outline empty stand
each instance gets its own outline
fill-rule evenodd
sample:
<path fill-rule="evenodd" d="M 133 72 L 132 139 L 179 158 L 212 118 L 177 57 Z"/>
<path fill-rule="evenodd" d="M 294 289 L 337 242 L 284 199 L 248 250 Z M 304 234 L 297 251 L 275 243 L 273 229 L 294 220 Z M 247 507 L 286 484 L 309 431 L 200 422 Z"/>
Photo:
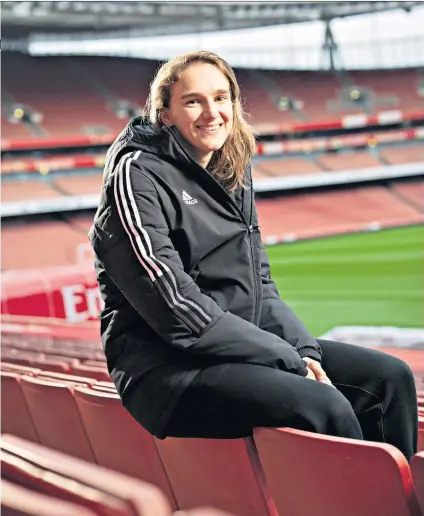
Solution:
<path fill-rule="evenodd" d="M 251 439 L 239 439 L 225 440 L 184 438 L 168 438 L 156 441 L 160 455 L 169 478 L 179 507 L 184 510 L 197 506 L 205 505 L 210 506 L 239 515 L 248 516 L 278 516 L 275 505 L 267 490 L 260 465 Z"/>
<path fill-rule="evenodd" d="M 400 183 L 392 185 L 392 189 L 403 197 L 409 201 L 411 201 L 416 205 L 424 208 L 424 181 L 415 181 L 411 183 Z"/>
<path fill-rule="evenodd" d="M 400 146 L 381 149 L 381 155 L 384 160 L 388 163 L 392 165 L 414 162 L 424 162 L 424 145 L 420 144 L 421 145 L 407 146 L 402 147 Z"/>
<path fill-rule="evenodd" d="M 53 183 L 55 187 L 65 195 L 83 195 L 100 193 L 103 181 L 103 177 L 101 173 L 97 173 L 95 174 L 80 174 L 68 176 L 63 176 L 54 178 Z"/>
<path fill-rule="evenodd" d="M 317 192 L 313 194 L 300 194 L 279 198 L 257 201 L 257 208 L 263 237 L 274 235 L 282 237 L 287 234 L 294 235 L 298 238 L 320 236 L 366 229 L 367 225 L 378 223 L 382 225 L 404 225 L 424 221 L 424 216 L 415 209 L 392 195 L 389 190 L 379 186 L 372 186 L 352 189 L 336 190 L 329 192 Z"/>
<path fill-rule="evenodd" d="M 349 75 L 354 83 L 358 86 L 370 90 L 377 98 L 377 104 L 372 112 L 377 112 L 386 109 L 401 108 L 407 111 L 419 110 L 424 108 L 424 102 L 423 97 L 419 95 L 418 89 L 419 83 L 419 74 L 417 69 L 400 69 L 396 70 L 382 70 L 360 71 L 349 72 Z M 380 102 L 384 99 L 387 99 L 386 103 Z"/>
<path fill-rule="evenodd" d="M 254 433 L 254 438 L 270 489 L 275 499 L 280 514 L 297 515 L 334 516 L 420 516 L 420 510 L 413 487 L 409 466 L 405 458 L 397 449 L 390 445 L 332 437 L 289 429 L 257 429 Z"/>
<path fill-rule="evenodd" d="M 356 151 L 354 152 L 350 152 L 330 153 L 321 155 L 317 160 L 322 170 L 337 171 L 382 166 L 382 163 L 370 153 L 366 151 Z"/>
<path fill-rule="evenodd" d="M 319 172 L 322 171 L 313 161 L 305 158 L 286 158 L 282 159 L 263 160 L 258 164 L 258 168 L 269 177 L 274 177 L 290 175 L 301 175 Z"/>
<path fill-rule="evenodd" d="M 41 129 L 49 136 L 59 137 L 86 134 L 116 134 L 126 125 L 128 116 L 120 119 L 114 111 L 112 104 L 118 100 L 124 100 L 139 108 L 143 107 L 147 97 L 149 85 L 159 64 L 155 61 L 125 58 L 103 57 L 50 57 L 33 57 L 17 53 L 5 52 L 2 60 L 4 87 L 13 93 L 15 100 L 42 114 Z M 243 107 L 252 117 L 252 121 L 262 132 L 273 133 L 279 127 L 301 121 L 325 122 L 339 119 L 345 114 L 366 113 L 362 107 L 340 103 L 340 95 L 343 85 L 335 73 L 310 71 L 273 71 L 240 69 L 235 71 L 245 100 Z M 371 114 L 390 109 L 418 110 L 424 108 L 424 103 L 418 92 L 419 75 L 416 69 L 390 71 L 386 70 L 350 72 L 351 82 L 370 92 L 373 98 L 366 111 Z M 38 138 L 23 124 L 12 124 L 3 118 L 3 138 Z M 279 100 L 283 95 L 300 102 L 302 106 L 299 112 L 283 111 L 278 108 Z M 26 80 L 28 76 L 32 77 L 30 89 Z M 132 77 L 127 82 L 123 77 Z"/>
<path fill-rule="evenodd" d="M 2 193 L 2 202 L 10 202 L 34 200 L 57 198 L 60 198 L 61 194 L 50 186 L 49 183 L 41 179 L 36 179 L 32 180 L 26 180 L 18 181 L 14 180 L 6 181 L 2 181 L 1 185 Z"/>
<path fill-rule="evenodd" d="M 77 256 L 77 245 L 87 242 L 87 234 L 74 228 L 70 224 L 60 221 L 51 221 L 37 223 L 9 225 L 3 225 L 1 234 L 2 252 L 2 268 L 10 269 L 36 268 L 46 266 L 58 266 L 75 264 Z"/>
<path fill-rule="evenodd" d="M 96 391 L 79 387 L 74 390 L 75 399 L 98 464 L 157 485 L 164 492 L 171 504 L 175 506 L 174 497 L 168 479 L 157 451 L 153 437 L 140 425 L 135 421 L 129 413 L 125 410 L 117 393 Z"/>
<path fill-rule="evenodd" d="M 71 387 L 58 381 L 44 380 L 23 376 L 21 380 L 22 389 L 41 444 L 91 462 L 95 462 L 95 458 L 73 396 Z"/>

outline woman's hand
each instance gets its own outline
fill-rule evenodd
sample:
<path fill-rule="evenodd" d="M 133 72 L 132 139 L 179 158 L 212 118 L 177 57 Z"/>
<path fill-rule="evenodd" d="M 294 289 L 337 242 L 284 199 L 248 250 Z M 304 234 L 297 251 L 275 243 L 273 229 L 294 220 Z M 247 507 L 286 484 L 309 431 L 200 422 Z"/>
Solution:
<path fill-rule="evenodd" d="M 308 370 L 308 374 L 306 378 L 314 379 L 320 382 L 325 383 L 329 385 L 334 387 L 332 383 L 323 369 L 320 363 L 314 359 L 307 357 L 302 358 L 307 364 Z"/>

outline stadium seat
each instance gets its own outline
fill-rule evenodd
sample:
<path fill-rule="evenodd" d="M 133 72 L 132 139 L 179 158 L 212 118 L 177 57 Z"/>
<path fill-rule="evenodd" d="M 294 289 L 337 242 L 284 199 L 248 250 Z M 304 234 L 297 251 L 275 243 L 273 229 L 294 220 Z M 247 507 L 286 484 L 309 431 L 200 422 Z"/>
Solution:
<path fill-rule="evenodd" d="M 10 452 L 2 446 L 1 463 L 3 477 L 11 481 L 19 484 L 27 488 L 36 490 L 48 496 L 52 496 L 68 502 L 74 503 L 88 507 L 96 514 L 100 516 L 133 516 L 132 510 L 124 501 L 112 496 L 100 489 L 96 489 L 91 486 L 90 487 L 74 479 L 70 483 L 69 478 L 64 477 L 45 469 L 23 457 L 18 453 Z"/>
<path fill-rule="evenodd" d="M 92 462 L 96 461 L 73 396 L 71 387 L 63 383 L 24 376 L 20 379 L 25 398 L 39 437 L 39 442 L 44 445 L 71 455 Z"/>
<path fill-rule="evenodd" d="M 131 508 L 130 515 L 135 516 L 171 516 L 171 509 L 166 499 L 159 489 L 154 486 L 121 474 L 44 447 L 6 434 L 1 441 L 2 455 L 8 454 L 9 462 L 13 459 L 21 461 L 21 465 L 30 464 L 39 469 L 83 485 L 88 489 L 92 489 L 94 493 L 101 491 L 102 497 L 112 497 L 124 503 L 127 508 Z M 32 470 L 27 468 L 18 468 L 14 464 L 13 468 L 2 467 L 2 475 L 6 478 L 10 478 L 9 468 L 12 471 L 16 480 L 19 474 L 20 481 L 25 480 L 25 484 L 38 490 L 40 486 L 38 476 L 32 474 Z"/>
<path fill-rule="evenodd" d="M 117 393 L 97 391 L 81 387 L 75 387 L 74 392 L 75 399 L 95 456 L 98 464 L 153 484 L 159 487 L 168 499 L 172 506 L 176 506 L 172 491 L 152 436 L 140 425 L 133 418 L 125 409 Z"/>
<path fill-rule="evenodd" d="M 163 440 L 155 440 L 179 507 L 184 510 L 203 505 L 210 506 L 242 516 L 279 516 L 275 504 L 268 492 L 260 465 L 251 439 L 235 439 L 227 440 L 183 438 L 167 438 Z M 290 512 L 282 514 L 296 515 Z"/>
<path fill-rule="evenodd" d="M 2 478 L 1 514 L 4 516 L 96 516 L 96 513 L 79 505 L 71 503 L 49 496 L 32 491 Z"/>
<path fill-rule="evenodd" d="M 33 421 L 25 398 L 22 390 L 20 377 L 18 373 L 1 371 L 1 432 L 15 435 L 34 442 L 39 442 L 39 438 Z"/>
<path fill-rule="evenodd" d="M 10 372 L 14 372 L 19 374 L 23 374 L 31 376 L 35 376 L 41 371 L 40 369 L 28 366 L 23 366 L 23 365 L 6 362 L 1 362 L 0 369 L 1 371 Z"/>
<path fill-rule="evenodd" d="M 424 451 L 416 454 L 411 458 L 410 464 L 413 480 L 414 485 L 423 515 L 424 515 Z"/>
<path fill-rule="evenodd" d="M 111 381 L 111 378 L 109 374 L 107 369 L 106 364 L 102 367 L 96 366 L 92 366 L 79 363 L 76 363 L 71 366 L 70 371 L 72 374 L 79 375 L 89 376 L 97 380 L 102 381 Z"/>
<path fill-rule="evenodd" d="M 35 375 L 38 379 L 43 380 L 64 383 L 67 385 L 75 385 L 90 386 L 97 382 L 92 378 L 60 373 L 49 371 L 39 371 L 41 372 Z"/>
<path fill-rule="evenodd" d="M 397 449 L 390 445 L 326 436 L 288 428 L 280 429 L 264 429 L 255 429 L 254 438 L 262 465 L 280 514 L 297 515 L 334 516 L 420 516 L 420 510 L 413 486 L 409 466 L 404 456 Z"/>

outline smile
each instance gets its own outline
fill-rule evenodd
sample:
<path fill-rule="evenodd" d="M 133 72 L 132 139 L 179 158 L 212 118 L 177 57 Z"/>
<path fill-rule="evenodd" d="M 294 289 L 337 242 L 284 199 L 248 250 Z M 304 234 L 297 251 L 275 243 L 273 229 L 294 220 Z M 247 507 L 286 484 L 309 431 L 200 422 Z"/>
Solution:
<path fill-rule="evenodd" d="M 210 126 L 196 126 L 197 128 L 206 133 L 213 133 L 217 131 L 221 128 L 223 124 L 216 124 L 218 125 Z"/>

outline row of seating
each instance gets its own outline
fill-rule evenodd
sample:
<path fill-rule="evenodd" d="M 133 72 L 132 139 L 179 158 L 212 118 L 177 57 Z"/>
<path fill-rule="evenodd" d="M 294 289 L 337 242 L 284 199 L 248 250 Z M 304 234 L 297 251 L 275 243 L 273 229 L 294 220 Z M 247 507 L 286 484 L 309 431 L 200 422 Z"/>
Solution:
<path fill-rule="evenodd" d="M 4 200 L 8 202 L 29 199 L 58 197 L 62 195 L 81 195 L 99 192 L 102 184 L 102 174 L 92 170 L 102 168 L 104 164 L 104 154 L 93 153 L 85 155 L 54 156 L 42 158 L 32 158 L 10 157 L 2 159 L 1 175 L 18 173 L 37 172 L 45 176 L 51 171 L 64 170 L 69 172 L 77 169 L 88 170 L 84 173 L 65 175 L 50 175 L 47 180 L 42 178 L 28 179 L 24 181 L 2 181 Z M 348 150 L 341 152 L 333 152 L 321 154 L 312 154 L 308 156 L 294 156 L 289 154 L 271 159 L 253 159 L 253 175 L 256 180 L 265 178 L 292 175 L 301 175 L 326 171 L 338 171 L 407 163 L 424 162 L 424 146 L 415 144 L 380 148 L 372 153 L 366 150 Z"/>
<path fill-rule="evenodd" d="M 310 514 L 298 508 L 306 501 L 300 501 L 298 495 L 287 498 L 280 493 L 290 493 L 294 487 L 289 479 L 297 479 L 296 486 L 310 486 L 306 479 L 310 474 L 314 484 L 311 501 L 319 494 L 331 505 L 338 497 L 328 488 L 326 475 L 342 478 L 338 472 L 343 470 L 346 481 L 342 499 L 346 500 L 352 485 L 364 480 L 364 467 L 372 478 L 380 478 L 378 486 L 385 485 L 384 489 L 395 490 L 389 483 L 402 477 L 404 484 L 403 492 L 398 486 L 396 491 L 405 505 L 407 480 L 407 463 L 393 447 L 376 443 L 360 443 L 321 436 L 312 437 L 307 433 L 289 433 L 288 443 L 280 448 L 279 433 L 276 438 L 270 429 L 265 436 L 260 463 L 256 457 L 253 441 L 248 439 L 228 440 L 176 439 L 169 438 L 163 441 L 152 438 L 124 409 L 113 385 L 109 382 L 99 382 L 92 378 L 58 374 L 10 364 L 1 364 L 3 418 L 1 432 L 15 435 L 154 484 L 159 487 L 174 507 L 187 508 L 203 505 L 210 505 L 244 516 L 271 515 L 275 503 L 281 514 L 299 515 Z M 420 449 L 424 451 L 424 393 L 420 393 L 419 401 L 420 419 Z M 324 503 L 327 515 L 354 514 L 391 514 L 398 516 L 411 512 L 358 512 L 358 505 L 353 504 L 357 512 L 332 512 Z M 366 481 L 360 489 L 359 504 L 364 503 Z M 275 475 L 280 483 L 273 490 L 269 475 Z M 269 488 L 264 481 L 261 465 L 265 468 Z M 324 477 L 324 486 L 318 487 L 317 480 Z M 325 466 L 317 457 L 325 453 Z M 316 458 L 306 467 L 307 456 Z M 284 506 L 293 507 L 293 511 L 282 512 Z M 297 461 L 303 462 L 303 470 L 298 471 Z M 268 454 L 269 442 L 277 441 Z M 422 363 L 418 362 L 418 372 L 423 372 Z M 358 462 L 352 469 L 352 455 Z M 256 441 L 260 454 L 262 447 Z M 268 492 L 270 487 L 273 497 Z M 303 475 L 305 482 L 300 481 Z"/>
<path fill-rule="evenodd" d="M 101 132 L 119 132 L 122 128 L 122 121 L 113 110 L 111 103 L 117 99 L 124 99 L 139 107 L 143 106 L 146 100 L 149 84 L 158 65 L 156 61 L 107 57 L 33 57 L 7 51 L 2 58 L 5 97 L 28 106 L 44 116 L 41 127 L 47 136 L 69 136 Z M 244 108 L 252 117 L 255 125 L 298 123 L 302 121 L 325 121 L 339 118 L 345 114 L 364 113 L 362 106 L 342 105 L 339 96 L 343 85 L 335 74 L 330 72 L 300 72 L 245 70 L 236 70 L 245 101 Z M 398 109 L 413 110 L 422 109 L 424 104 L 420 91 L 420 78 L 417 69 L 350 72 L 351 82 L 371 92 L 377 99 L 373 106 L 368 106 L 367 111 L 373 113 L 386 109 Z M 3 133 L 4 138 L 38 138 L 22 125 L 11 124 L 4 118 Z M 278 108 L 278 100 L 282 97 L 290 97 L 302 106 L 299 112 L 283 111 Z M 33 79 L 29 88 L 26 79 L 29 75 Z M 122 77 L 132 77 L 130 81 L 122 81 Z"/>
<path fill-rule="evenodd" d="M 19 381 L 36 419 L 38 441 L 48 446 L 154 484 L 160 488 L 173 508 L 187 509 L 200 505 L 211 505 L 241 516 L 303 515 L 311 513 L 329 516 L 419 515 L 408 465 L 402 455 L 390 445 L 360 442 L 311 434 L 292 430 L 261 429 L 255 432 L 255 443 L 250 439 L 222 440 L 187 439 L 168 439 L 161 441 L 152 438 L 125 411 L 115 393 L 95 389 L 96 385 L 61 384 L 23 376 Z M 17 377 L 2 372 L 2 393 L 6 384 L 6 396 L 12 396 L 6 379 Z M 304 486 L 308 486 L 308 496 L 302 496 Z M 340 513 L 344 504 L 348 508 Z"/>
<path fill-rule="evenodd" d="M 382 227 L 392 227 L 419 223 L 424 221 L 422 210 L 424 203 L 424 181 L 415 181 L 410 183 L 394 182 L 390 187 L 376 186 L 367 186 L 354 189 L 336 190 L 328 192 L 303 193 L 270 199 L 257 199 L 257 206 L 262 235 L 266 243 L 272 237 L 278 241 L 283 241 L 288 235 L 292 239 L 310 238 L 364 230 L 370 225 L 378 224 Z M 70 216 L 61 220 L 16 224 L 3 223 L 1 236 L 2 250 L 2 267 L 6 270 L 70 265 L 77 263 L 79 246 L 88 246 L 87 232 L 92 223 L 92 217 Z M 30 245 L 31 253 L 27 252 Z M 23 191 L 25 186 L 20 185 Z"/>
<path fill-rule="evenodd" d="M 161 491 L 153 485 L 88 463 L 10 435 L 3 435 L 1 444 L 2 490 L 1 508 L 3 516 L 171 516 L 172 508 Z M 204 508 L 185 511 L 185 516 L 232 516 L 217 510 Z"/>

